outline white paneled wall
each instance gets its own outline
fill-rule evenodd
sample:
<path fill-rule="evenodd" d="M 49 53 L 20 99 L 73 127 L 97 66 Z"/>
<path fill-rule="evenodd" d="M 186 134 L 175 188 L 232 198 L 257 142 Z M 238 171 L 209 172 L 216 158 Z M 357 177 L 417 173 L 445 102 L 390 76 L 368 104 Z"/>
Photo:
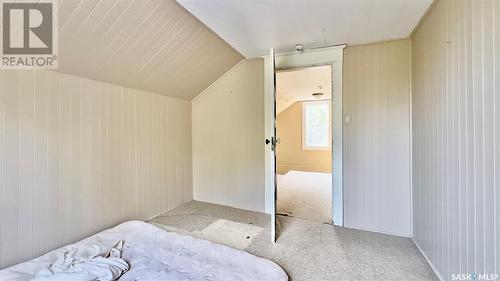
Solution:
<path fill-rule="evenodd" d="M 414 221 L 414 239 L 442 278 L 449 281 L 455 273 L 500 274 L 500 82 L 499 74 L 500 58 L 500 1 L 496 0 L 472 1 L 438 1 L 413 36 L 413 185 Z"/>
<path fill-rule="evenodd" d="M 243 61 L 228 72 L 192 101 L 193 159 L 193 191 L 195 200 L 230 206 L 260 212 L 265 212 L 264 157 L 263 149 L 264 145 L 264 68 L 262 58 Z"/>
<path fill-rule="evenodd" d="M 349 47 L 344 50 L 343 89 L 343 115 L 351 115 L 351 124 L 344 124 L 343 148 L 344 154 L 344 226 L 404 236 L 411 236 L 410 159 L 410 39 L 381 43 Z"/>
<path fill-rule="evenodd" d="M 20 262 L 124 221 L 132 219 L 145 219 L 177 205 L 192 198 L 191 155 L 191 106 L 189 102 L 159 95 L 49 71 L 2 71 L 0 82 L 0 268 Z"/>

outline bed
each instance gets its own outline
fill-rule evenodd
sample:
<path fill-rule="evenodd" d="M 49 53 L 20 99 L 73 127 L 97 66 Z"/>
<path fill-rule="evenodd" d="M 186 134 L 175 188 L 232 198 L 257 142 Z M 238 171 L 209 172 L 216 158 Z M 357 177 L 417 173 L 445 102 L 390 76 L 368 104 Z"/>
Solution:
<path fill-rule="evenodd" d="M 148 223 L 137 221 L 129 221 L 80 241 L 76 243 L 55 250 L 33 260 L 0 270 L 0 280 L 4 281 L 17 280 L 31 280 L 42 270 L 46 269 L 57 260 L 70 251 L 94 248 L 106 248 L 123 239 L 123 248 L 121 252 L 121 258 L 130 266 L 129 270 L 122 275 L 119 280 L 239 280 L 286 281 L 288 277 L 281 267 L 270 261 L 239 250 L 207 241 L 172 232 L 168 232 Z"/>

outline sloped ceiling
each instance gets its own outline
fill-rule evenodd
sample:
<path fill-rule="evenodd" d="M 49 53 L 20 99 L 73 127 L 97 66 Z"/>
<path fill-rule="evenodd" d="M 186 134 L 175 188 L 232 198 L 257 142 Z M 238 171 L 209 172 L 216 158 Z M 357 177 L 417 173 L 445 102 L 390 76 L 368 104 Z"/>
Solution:
<path fill-rule="evenodd" d="M 247 1 L 217 0 L 176 0 L 182 5 L 225 40 L 248 58 L 264 55 L 268 53 L 269 48 L 273 47 L 278 51 L 294 51 L 295 44 L 304 44 L 305 49 L 337 44 L 346 44 L 352 45 L 392 39 L 407 38 L 433 0 L 305 0 L 285 1 L 269 0 Z"/>
<path fill-rule="evenodd" d="M 173 0 L 61 0 L 58 4 L 59 26 L 59 71 L 66 73 L 106 82 L 189 100 L 199 94 L 213 82 L 243 58 L 241 54 L 230 46 Z"/>
<path fill-rule="evenodd" d="M 331 66 L 320 66 L 301 69 L 297 69 L 285 71 L 281 71 L 276 74 L 276 84 L 277 88 L 276 93 L 276 111 L 278 115 L 286 110 L 296 102 L 301 101 L 317 100 L 312 94 L 316 92 L 320 92 L 325 94 L 320 98 L 322 100 L 331 99 L 332 86 L 331 81 Z"/>

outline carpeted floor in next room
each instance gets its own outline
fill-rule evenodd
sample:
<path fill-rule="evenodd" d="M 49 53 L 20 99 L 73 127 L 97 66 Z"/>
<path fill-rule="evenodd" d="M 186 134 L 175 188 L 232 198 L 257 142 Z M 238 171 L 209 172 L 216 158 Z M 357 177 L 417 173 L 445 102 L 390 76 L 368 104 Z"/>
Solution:
<path fill-rule="evenodd" d="M 285 175 L 277 175 L 277 213 L 288 216 L 322 222 L 332 223 L 332 173 L 323 173 L 289 170 Z"/>
<path fill-rule="evenodd" d="M 424 259 L 418 252 L 411 240 L 407 238 L 337 227 L 319 222 L 290 217 L 279 216 L 280 234 L 277 243 L 270 243 L 270 215 L 213 204 L 191 201 L 148 221 L 169 231 L 184 233 L 241 249 L 253 254 L 270 260 L 280 265 L 293 281 L 347 280 L 438 280 Z"/>

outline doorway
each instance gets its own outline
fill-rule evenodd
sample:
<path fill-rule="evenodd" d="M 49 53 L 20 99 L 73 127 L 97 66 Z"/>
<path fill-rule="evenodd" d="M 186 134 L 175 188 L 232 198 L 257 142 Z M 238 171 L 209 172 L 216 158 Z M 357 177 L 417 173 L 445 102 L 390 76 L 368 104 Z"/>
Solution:
<path fill-rule="evenodd" d="M 276 71 L 327 65 L 331 66 L 331 78 L 332 94 L 331 99 L 332 109 L 331 113 L 332 133 L 332 210 L 333 224 L 337 226 L 344 226 L 343 180 L 343 124 L 342 101 L 342 77 L 343 49 L 348 45 L 340 45 L 328 47 L 311 49 L 298 52 L 279 53 L 275 54 L 274 49 L 270 47 L 270 54 L 264 57 L 264 96 L 265 138 L 265 212 L 271 215 L 271 241 L 276 242 L 280 226 L 276 214 L 277 184 L 275 143 L 276 145 L 276 129 L 275 125 L 276 117 L 275 95 L 276 89 Z"/>
<path fill-rule="evenodd" d="M 278 215 L 287 216 L 327 223 L 332 223 L 332 145 L 331 100 L 332 96 L 331 65 L 314 67 L 298 68 L 276 72 L 276 130 L 279 143 L 276 147 L 277 194 L 276 211 Z"/>

